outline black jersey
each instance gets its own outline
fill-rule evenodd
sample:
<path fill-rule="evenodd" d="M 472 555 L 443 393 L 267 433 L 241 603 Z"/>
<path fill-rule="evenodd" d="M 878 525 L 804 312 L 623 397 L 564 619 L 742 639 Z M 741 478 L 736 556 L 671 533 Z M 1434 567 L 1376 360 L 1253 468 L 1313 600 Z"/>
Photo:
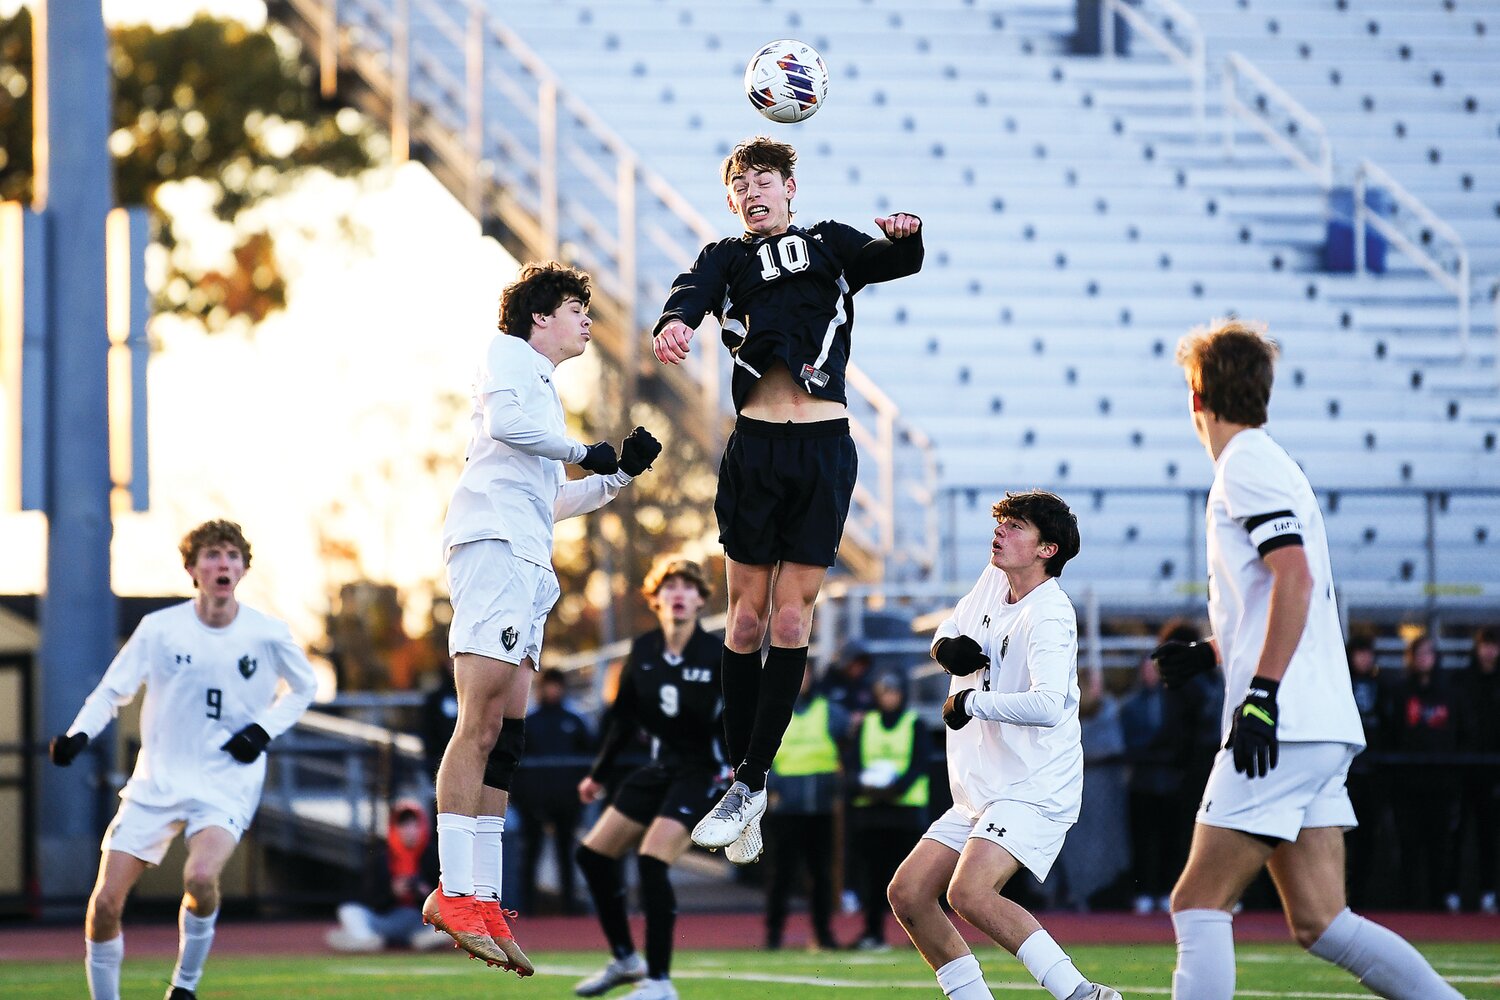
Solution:
<path fill-rule="evenodd" d="M 763 237 L 747 234 L 705 246 L 692 267 L 677 277 L 655 331 L 675 318 L 695 329 L 710 312 L 720 321 L 723 339 L 734 358 L 732 396 L 737 413 L 742 409 L 753 385 L 772 364 L 781 363 L 816 397 L 847 403 L 845 380 L 853 321 L 853 295 L 868 284 L 917 273 L 924 258 L 921 230 L 895 241 L 870 236 L 850 226 L 826 220 L 806 229 L 792 226 L 784 233 Z"/>
<path fill-rule="evenodd" d="M 606 715 L 601 748 L 590 773 L 597 779 L 610 767 L 619 751 L 641 729 L 652 738 L 652 759 L 671 765 L 722 764 L 724 759 L 720 673 L 723 643 L 700 627 L 695 629 L 680 658 L 666 652 L 664 633 L 658 628 L 636 638 L 621 671 L 617 695 Z"/>

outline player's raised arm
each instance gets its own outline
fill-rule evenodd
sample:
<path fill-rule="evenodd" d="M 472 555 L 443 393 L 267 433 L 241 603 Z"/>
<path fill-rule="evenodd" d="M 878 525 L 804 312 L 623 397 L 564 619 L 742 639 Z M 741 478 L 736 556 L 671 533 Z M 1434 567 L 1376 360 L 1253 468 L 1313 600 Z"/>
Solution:
<path fill-rule="evenodd" d="M 148 629 L 143 623 L 121 649 L 66 731 L 53 738 L 49 745 L 49 757 L 57 766 L 68 766 L 86 747 L 89 741 L 97 737 L 117 715 L 119 708 L 131 703 L 146 677 L 149 665 L 149 640 L 144 634 Z"/>
<path fill-rule="evenodd" d="M 875 218 L 874 222 L 883 237 L 872 239 L 861 234 L 865 241 L 855 253 L 848 269 L 851 284 L 856 287 L 908 276 L 920 271 L 925 255 L 922 233 L 922 221 L 918 216 L 908 213 L 896 213 L 888 217 Z"/>
<path fill-rule="evenodd" d="M 723 302 L 727 286 L 727 279 L 717 250 L 722 244 L 716 243 L 704 248 L 690 268 L 677 276 L 653 332 L 653 354 L 664 364 L 679 364 L 688 356 L 695 331 L 705 317 Z"/>

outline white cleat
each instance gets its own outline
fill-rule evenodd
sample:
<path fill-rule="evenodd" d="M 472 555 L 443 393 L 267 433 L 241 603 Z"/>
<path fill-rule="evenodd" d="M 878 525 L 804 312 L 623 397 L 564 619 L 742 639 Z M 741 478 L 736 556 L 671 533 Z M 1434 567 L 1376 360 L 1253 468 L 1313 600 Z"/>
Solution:
<path fill-rule="evenodd" d="M 640 982 L 647 975 L 647 967 L 643 958 L 636 952 L 622 959 L 613 959 L 598 973 L 578 983 L 574 990 L 576 995 L 582 997 L 593 997 L 602 995 L 617 986 Z"/>
<path fill-rule="evenodd" d="M 756 816 L 745 827 L 740 836 L 724 848 L 725 857 L 733 864 L 743 866 L 757 862 L 760 858 L 764 847 L 761 832 L 761 823 L 760 816 Z"/>
<path fill-rule="evenodd" d="M 678 1000 L 678 994 L 670 980 L 654 980 L 648 979 L 640 982 L 633 991 L 625 996 L 622 1000 Z"/>
<path fill-rule="evenodd" d="M 738 840 L 751 822 L 757 820 L 764 812 L 767 805 L 768 795 L 765 789 L 752 793 L 742 781 L 735 781 L 717 804 L 692 830 L 692 841 L 699 846 L 710 849 L 724 848 Z"/>
<path fill-rule="evenodd" d="M 1096 984 L 1092 984 L 1092 988 L 1090 992 L 1085 995 L 1084 1000 L 1122 1000 L 1121 994 L 1114 989 L 1106 986 Z"/>

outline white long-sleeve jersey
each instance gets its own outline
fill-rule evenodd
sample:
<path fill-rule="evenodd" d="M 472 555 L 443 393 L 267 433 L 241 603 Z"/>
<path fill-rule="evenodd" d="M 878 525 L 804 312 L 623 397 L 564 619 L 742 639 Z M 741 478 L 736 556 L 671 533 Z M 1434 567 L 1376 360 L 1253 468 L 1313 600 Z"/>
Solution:
<path fill-rule="evenodd" d="M 465 467 L 453 495 L 444 524 L 443 545 L 445 554 L 457 545 L 481 539 L 507 539 L 516 557 L 551 568 L 554 521 L 591 512 L 611 501 L 633 477 L 623 472 L 567 481 L 563 463 L 581 460 L 588 446 L 567 437 L 564 411 L 554 380 L 555 365 L 520 338 L 503 334 L 493 337 L 475 376 L 470 438 Z"/>
<path fill-rule="evenodd" d="M 950 691 L 975 690 L 967 704 L 974 721 L 959 730 L 946 732 L 950 788 L 954 804 L 974 821 L 993 803 L 1005 800 L 1026 803 L 1048 818 L 1069 824 L 1076 822 L 1081 804 L 1083 759 L 1078 718 L 1077 631 L 1075 610 L 1055 579 L 1048 579 L 1016 603 L 1008 603 L 1009 583 L 1003 571 L 988 565 L 975 585 L 939 627 L 932 643 L 964 634 L 975 640 L 990 658 L 990 666 L 965 677 L 952 677 Z"/>
<path fill-rule="evenodd" d="M 171 807 L 185 802 L 204 802 L 249 818 L 258 804 L 267 764 L 264 754 L 251 764 L 240 763 L 220 747 L 236 732 L 254 722 L 274 738 L 290 728 L 310 705 L 317 685 L 312 667 L 283 622 L 241 604 L 233 622 L 224 628 L 210 628 L 199 619 L 192 601 L 147 614 L 113 661 L 67 731 L 97 737 L 145 684 L 141 718 L 141 746 L 133 774 L 120 796 L 143 805 Z"/>

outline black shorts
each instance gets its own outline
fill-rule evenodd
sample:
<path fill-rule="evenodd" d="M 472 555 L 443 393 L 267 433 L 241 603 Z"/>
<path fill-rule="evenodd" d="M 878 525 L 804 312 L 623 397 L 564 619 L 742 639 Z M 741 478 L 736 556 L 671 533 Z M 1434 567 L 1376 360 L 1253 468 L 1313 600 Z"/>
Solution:
<path fill-rule="evenodd" d="M 857 476 L 857 453 L 846 418 L 808 423 L 771 423 L 740 416 L 721 460 L 715 508 L 720 530 L 720 541 L 730 559 L 746 565 L 767 566 L 785 562 L 830 567 L 835 563 Z"/>
<path fill-rule="evenodd" d="M 610 804 L 627 818 L 647 826 L 658 816 L 675 820 L 691 829 L 704 817 L 718 800 L 724 790 L 719 781 L 719 767 L 715 765 L 688 765 L 670 766 L 655 762 L 635 770 L 622 782 Z"/>

